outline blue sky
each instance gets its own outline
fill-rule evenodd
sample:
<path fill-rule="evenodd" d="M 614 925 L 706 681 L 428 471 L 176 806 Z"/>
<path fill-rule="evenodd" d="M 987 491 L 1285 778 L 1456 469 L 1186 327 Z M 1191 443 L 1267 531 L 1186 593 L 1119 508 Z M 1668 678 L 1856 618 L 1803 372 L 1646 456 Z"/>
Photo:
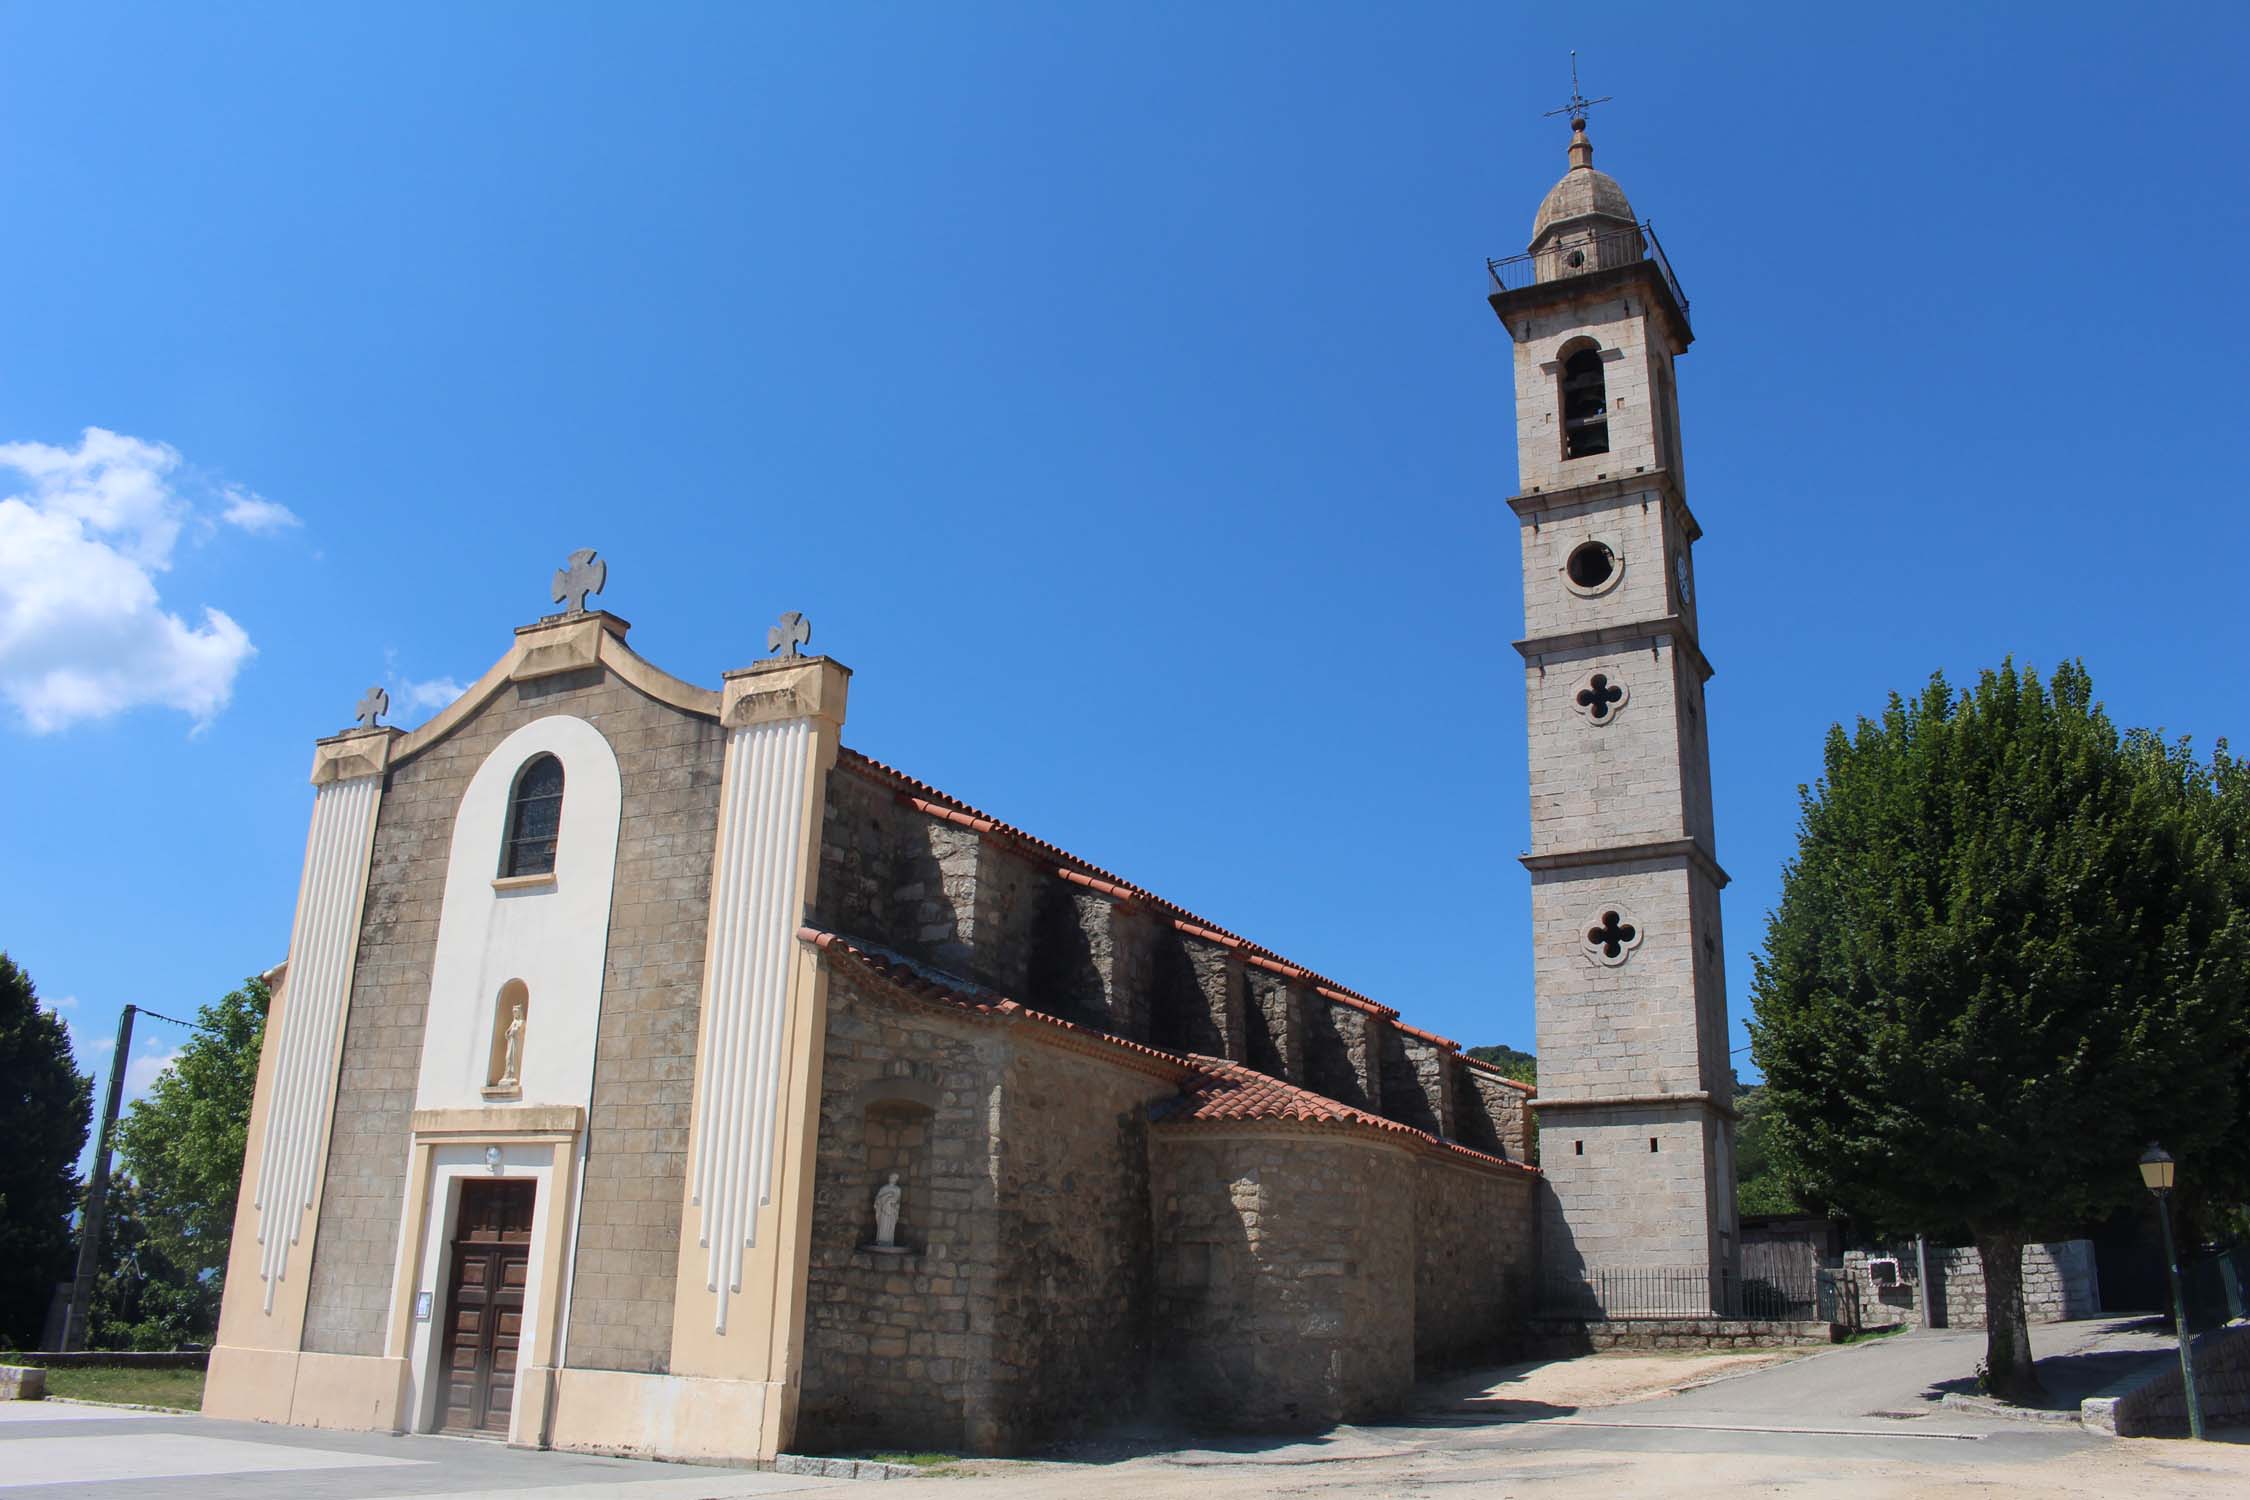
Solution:
<path fill-rule="evenodd" d="M 1569 49 L 1580 49 L 1598 156 L 1661 234 L 1693 302 L 1699 341 L 1680 368 L 1705 646 L 1737 1044 L 1751 967 L 1825 730 L 1944 670 L 2082 655 L 2116 716 L 2210 742 L 2241 723 L 2242 496 L 2245 15 L 2241 6 L 1605 7 L 1457 6 L 30 6 L 0 12 L 0 501 L 0 941 L 69 1017 L 90 1062 L 127 1000 L 183 1015 L 284 954 L 309 804 L 309 749 L 379 680 L 409 725 L 500 655 L 572 548 L 598 547 L 642 653 L 695 681 L 752 661 L 785 608 L 856 672 L 847 741 L 1471 1042 L 1532 1042 L 1518 571 L 1508 342 L 1483 302 L 1483 257 L 1520 251 L 1539 197 L 1563 169 Z M 148 1023 L 141 1084 L 182 1033 Z"/>

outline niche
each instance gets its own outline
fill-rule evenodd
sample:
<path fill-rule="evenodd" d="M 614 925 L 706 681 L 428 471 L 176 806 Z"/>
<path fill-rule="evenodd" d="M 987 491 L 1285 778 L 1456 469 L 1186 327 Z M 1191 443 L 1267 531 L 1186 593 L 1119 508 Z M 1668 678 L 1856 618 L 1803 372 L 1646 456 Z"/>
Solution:
<path fill-rule="evenodd" d="M 500 987 L 493 1010 L 484 1095 L 489 1098 L 510 1098 L 520 1096 L 524 1061 L 524 1047 L 528 1032 L 529 993 L 527 985 L 519 979 L 511 979 Z"/>
<path fill-rule="evenodd" d="M 913 1079 L 883 1079 L 870 1091 L 864 1108 L 862 1136 L 865 1168 L 859 1192 L 859 1248 L 874 1254 L 919 1254 L 926 1250 L 937 1215 L 930 1199 L 932 1184 L 930 1165 L 936 1089 Z M 879 1245 L 876 1198 L 895 1173 L 900 1193 L 895 1227 L 890 1246 Z"/>

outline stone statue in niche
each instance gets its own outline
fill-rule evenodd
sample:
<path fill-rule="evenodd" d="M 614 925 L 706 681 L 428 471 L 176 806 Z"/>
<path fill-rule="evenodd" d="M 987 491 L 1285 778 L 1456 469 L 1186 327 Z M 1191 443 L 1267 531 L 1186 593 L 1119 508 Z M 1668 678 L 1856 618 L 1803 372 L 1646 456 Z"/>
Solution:
<path fill-rule="evenodd" d="M 523 1004 L 518 1003 L 512 1007 L 511 1019 L 505 1033 L 503 1069 L 497 1082 L 499 1087 L 513 1087 L 519 1083 L 523 1037 L 525 1025 Z"/>
<path fill-rule="evenodd" d="M 899 1183 L 899 1173 L 891 1172 L 885 1185 L 878 1188 L 874 1196 L 874 1208 L 876 1220 L 876 1247 L 884 1249 L 896 1248 L 896 1229 L 903 1193 Z"/>

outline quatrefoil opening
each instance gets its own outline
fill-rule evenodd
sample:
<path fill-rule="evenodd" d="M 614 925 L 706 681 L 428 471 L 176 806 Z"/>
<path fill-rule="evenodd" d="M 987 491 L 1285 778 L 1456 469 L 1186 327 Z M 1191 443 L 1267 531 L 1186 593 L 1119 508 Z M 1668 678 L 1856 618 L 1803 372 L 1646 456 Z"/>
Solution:
<path fill-rule="evenodd" d="M 1624 963 L 1643 940 L 1643 928 L 1626 907 L 1617 903 L 1605 903 L 1591 911 L 1580 925 L 1581 950 L 1595 963 L 1605 967 L 1615 967 Z"/>
<path fill-rule="evenodd" d="M 1629 688 L 1615 669 L 1606 668 L 1592 672 L 1580 681 L 1572 693 L 1573 710 L 1597 727 L 1602 727 L 1614 722 L 1629 698 Z"/>

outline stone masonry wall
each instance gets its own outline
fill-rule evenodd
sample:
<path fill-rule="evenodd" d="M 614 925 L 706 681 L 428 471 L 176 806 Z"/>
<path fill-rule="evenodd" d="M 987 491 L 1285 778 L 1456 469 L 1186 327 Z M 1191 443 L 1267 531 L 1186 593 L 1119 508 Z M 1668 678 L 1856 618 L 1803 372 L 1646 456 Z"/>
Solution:
<path fill-rule="evenodd" d="M 582 1245 L 573 1293 L 570 1357 L 575 1364 L 661 1370 L 666 1359 L 711 846 L 722 760 L 718 726 L 657 703 L 599 669 L 508 686 L 442 742 L 391 770 L 378 818 L 343 1048 L 308 1300 L 304 1347 L 321 1353 L 378 1354 L 387 1319 L 426 1006 L 455 1000 L 428 994 L 454 817 L 470 777 L 500 740 L 535 718 L 570 713 L 600 728 L 618 756 L 623 792 L 616 884 L 597 1046 L 583 1223 L 610 1227 L 614 1243 Z"/>
<path fill-rule="evenodd" d="M 2184 1383 L 2179 1363 L 2175 1359 L 2162 1362 L 2153 1372 L 2135 1375 L 2124 1389 L 2106 1391 L 2082 1403 L 2081 1419 L 2088 1427 L 2123 1437 L 2183 1435 L 2189 1431 Z M 2250 1324 L 2238 1324 L 2201 1333 L 2191 1341 L 2198 1399 L 2206 1429 L 2250 1423 Z"/>
<path fill-rule="evenodd" d="M 1533 1291 L 1533 1179 L 1423 1158 L 1415 1164 L 1415 1363 L 1423 1372 L 1462 1362 L 1492 1359 L 1527 1310 Z"/>
<path fill-rule="evenodd" d="M 1231 1058 L 1341 1101 L 1451 1139 L 1466 1129 L 1490 1149 L 1511 1138 L 1521 1160 L 1529 1140 L 1463 1088 L 1459 1055 L 1449 1043 L 1401 1025 L 1363 1005 L 1337 997 L 1174 918 L 1167 910 L 1060 861 L 1057 856 L 974 814 L 946 810 L 865 759 L 848 754 L 829 776 L 823 837 L 821 898 L 812 918 L 817 924 L 915 960 L 1079 1024 L 1180 1052 Z"/>
<path fill-rule="evenodd" d="M 1300 995 L 1287 980 L 1261 970 L 1245 972 L 1247 990 L 1245 1062 L 1250 1066 L 1269 1075 L 1302 1085 L 1306 1080 L 1304 1057 L 1305 1033 Z"/>
<path fill-rule="evenodd" d="M 2049 1323 L 2096 1316 L 2101 1312 L 2093 1243 L 2082 1239 L 2025 1246 L 2021 1267 L 2028 1322 Z M 1902 1279 L 1895 1287 L 1878 1286 L 1869 1270 L 1870 1251 L 1848 1250 L 1843 1259 L 1843 1275 L 1850 1288 L 1858 1327 L 1919 1326 L 1922 1322 L 1920 1289 L 1911 1281 L 1918 1273 L 1911 1245 L 1896 1253 Z M 1981 1330 L 1985 1325 L 1985 1285 L 1981 1260 L 1975 1247 L 1930 1247 L 1930 1261 L 1943 1286 L 1948 1328 Z"/>
<path fill-rule="evenodd" d="M 984 1023 L 897 1001 L 848 966 L 832 969 L 821 1109 L 799 1446 L 817 1449 L 877 1444 L 993 1454 L 1011 1452 L 1132 1406 L 1143 1393 L 1150 1325 L 1151 1264 L 1146 1104 L 1175 1090 L 1172 1080 L 1086 1058 Z M 904 1190 L 896 1256 L 874 1251 L 873 1192 L 895 1170 Z"/>
<path fill-rule="evenodd" d="M 1612 1350 L 1697 1350 L 1818 1346 L 1835 1342 L 1835 1329 L 1828 1322 L 1656 1317 L 1593 1321 L 1566 1319 L 1533 1319 L 1525 1327 L 1521 1349 L 1525 1357 L 1560 1358 Z"/>
<path fill-rule="evenodd" d="M 978 1452 L 1011 1452 L 1115 1418 L 1136 1406 L 1143 1395 L 1150 1347 L 1153 1282 L 1147 1105 L 1176 1094 L 1177 1082 L 1032 1042 L 1018 1042 L 1009 1059 L 1002 1084 L 999 1143 L 1000 1291 L 993 1335 L 991 1402 L 971 1415 L 970 1438 Z"/>
<path fill-rule="evenodd" d="M 1267 1430 L 1310 1429 L 1395 1411 L 1407 1397 L 1414 1375 L 1415 1275 L 1413 1244 L 1416 1181 L 1412 1156 L 1386 1143 L 1333 1134 L 1290 1133 L 1247 1126 L 1238 1129 L 1157 1128 L 1152 1156 L 1152 1189 L 1155 1198 L 1159 1383 L 1184 1418 L 1206 1425 Z"/>
<path fill-rule="evenodd" d="M 1456 1138 L 1468 1146 L 1526 1164 L 1532 1162 L 1528 1100 L 1531 1094 L 1465 1057 L 1454 1069 Z"/>
<path fill-rule="evenodd" d="M 1457 1102 L 1454 1096 L 1452 1073 L 1456 1065 L 1453 1055 L 1396 1025 L 1383 1025 L 1377 1032 L 1380 1049 L 1380 1086 L 1384 1116 L 1449 1139 L 1457 1137 Z"/>
<path fill-rule="evenodd" d="M 999 1314 L 1000 1268 L 997 1167 L 993 1134 L 1008 1046 L 991 1027 L 893 1003 L 872 993 L 851 968 L 831 968 L 816 1161 L 804 1362 L 797 1445 L 812 1452 L 880 1443 L 958 1452 L 971 1448 L 969 1413 L 988 1405 L 992 1379 L 992 1332 Z M 873 1254 L 875 1191 L 890 1170 L 900 1170 L 904 1195 L 897 1235 L 906 1255 Z"/>

